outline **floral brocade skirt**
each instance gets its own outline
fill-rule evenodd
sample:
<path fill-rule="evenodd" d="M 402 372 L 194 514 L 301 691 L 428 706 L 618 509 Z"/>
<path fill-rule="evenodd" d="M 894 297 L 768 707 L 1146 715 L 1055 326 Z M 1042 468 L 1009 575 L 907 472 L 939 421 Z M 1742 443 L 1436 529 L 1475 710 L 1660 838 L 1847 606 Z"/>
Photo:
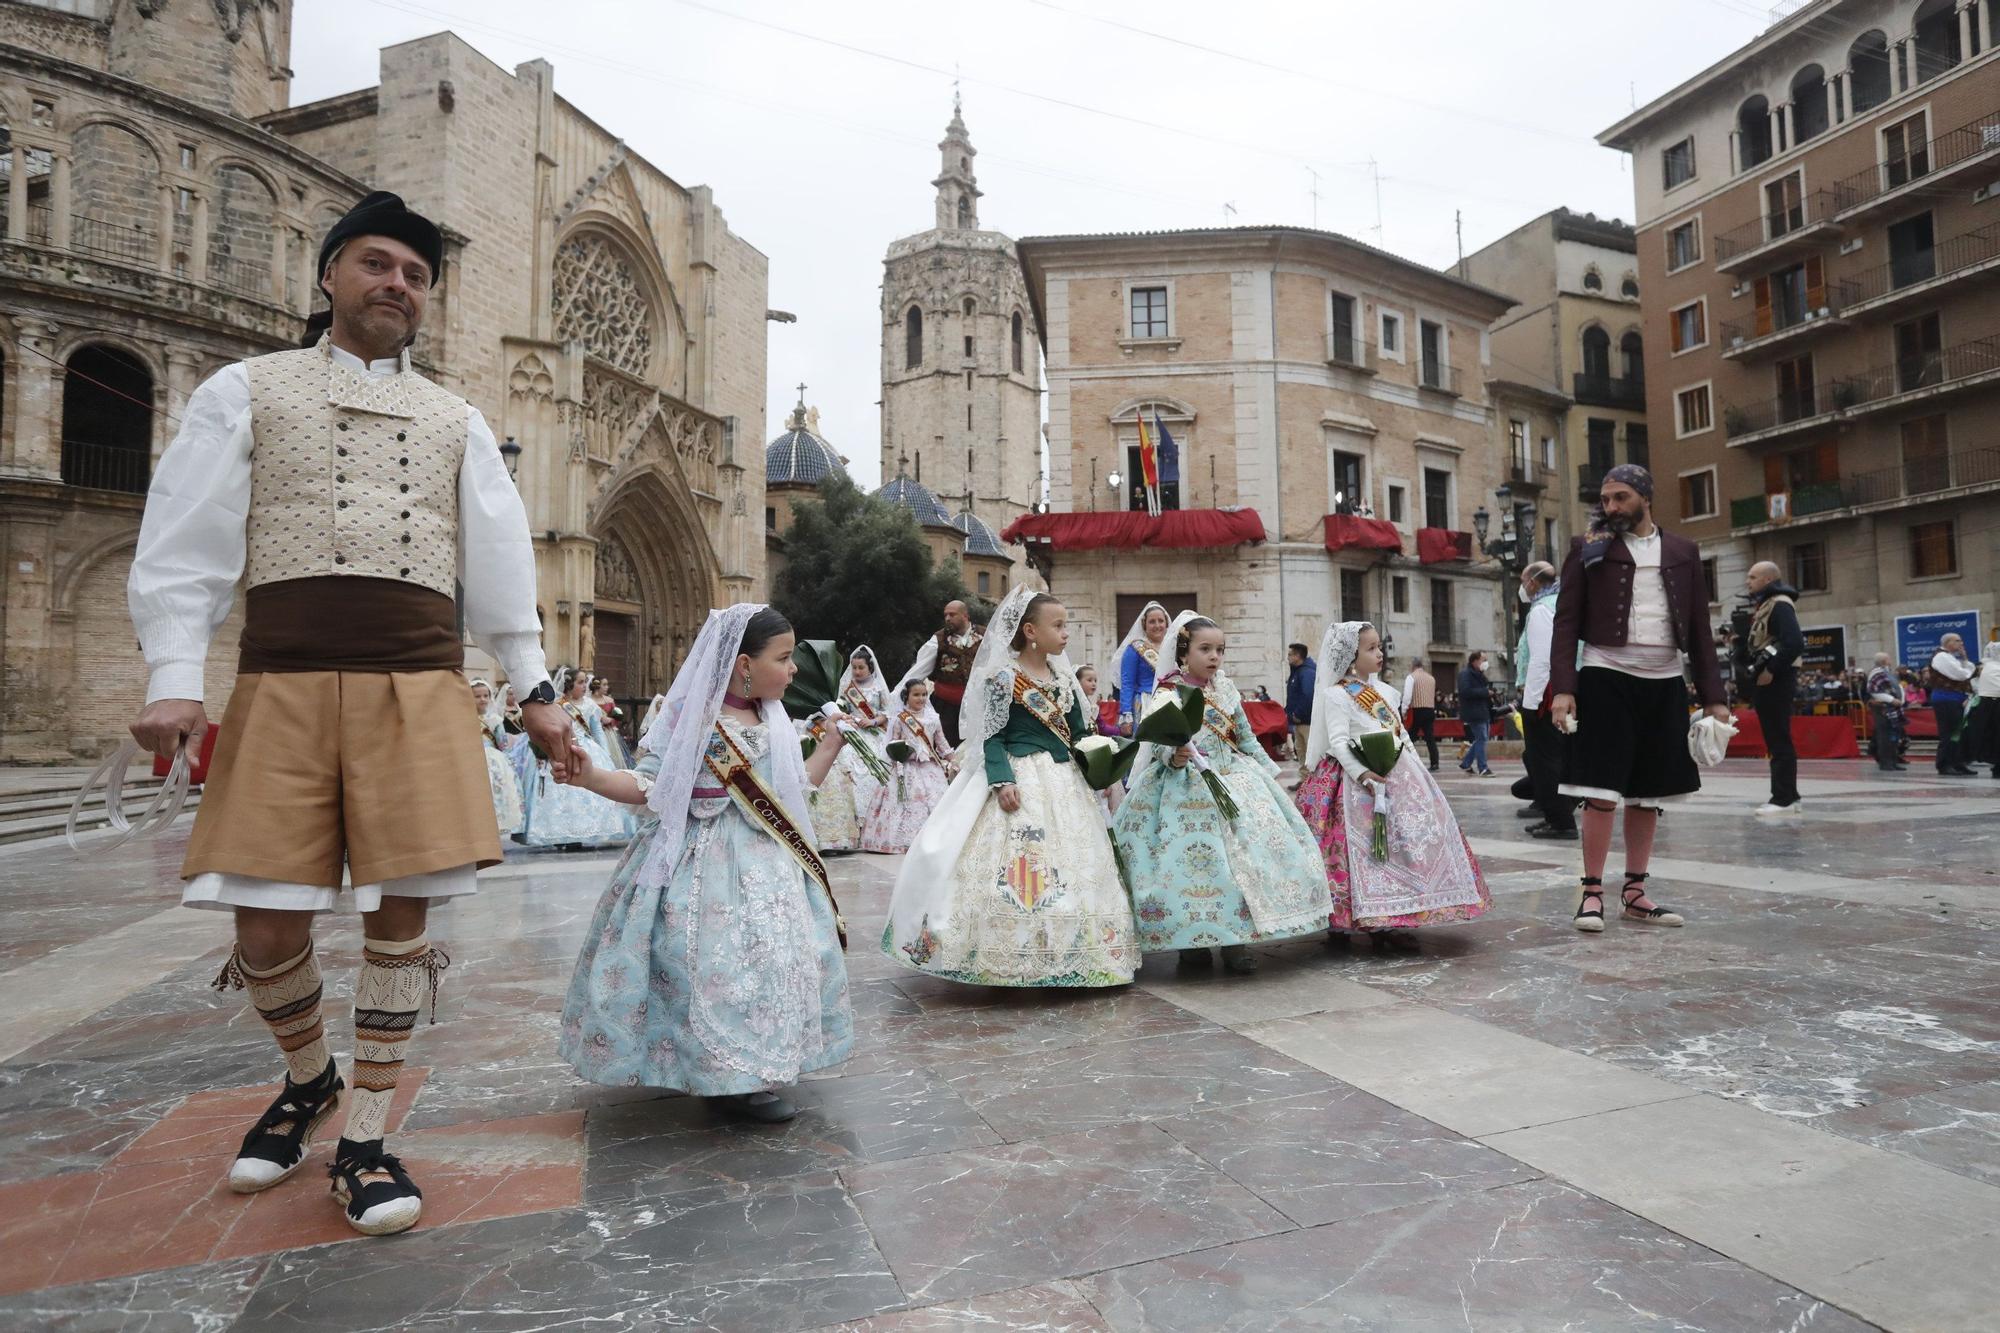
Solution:
<path fill-rule="evenodd" d="M 1346 804 L 1346 775 L 1339 763 L 1329 757 L 1310 773 L 1294 795 L 1295 804 L 1317 841 L 1325 865 L 1331 894 L 1330 928 L 1337 931 L 1370 931 L 1413 928 L 1471 920 L 1483 915 L 1490 905 L 1490 896 L 1470 850 L 1455 822 L 1437 835 L 1459 841 L 1470 873 L 1465 896 L 1476 896 L 1476 901 L 1381 915 L 1356 914 L 1353 860 L 1370 856 L 1371 830 L 1364 825 L 1350 830 Z M 1421 769 L 1407 751 L 1397 771 Z"/>

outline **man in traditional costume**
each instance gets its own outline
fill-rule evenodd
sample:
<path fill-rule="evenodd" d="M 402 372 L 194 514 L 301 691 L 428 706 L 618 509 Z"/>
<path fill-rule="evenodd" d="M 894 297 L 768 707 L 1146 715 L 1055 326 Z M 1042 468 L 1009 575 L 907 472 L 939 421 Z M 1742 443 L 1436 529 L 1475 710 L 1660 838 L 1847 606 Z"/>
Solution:
<path fill-rule="evenodd" d="M 524 727 L 560 774 L 572 763 L 568 719 L 554 704 L 539 639 L 531 539 L 522 505 L 482 414 L 412 371 L 408 355 L 443 260 L 440 230 L 390 193 L 373 193 L 332 226 L 316 265 L 333 309 L 311 345 L 228 365 L 196 389 L 153 478 L 129 582 L 129 604 L 150 672 L 146 705 L 130 730 L 146 749 L 165 755 L 206 732 L 202 664 L 241 579 L 247 589 L 238 671 L 182 870 L 184 905 L 234 912 L 237 943 L 216 985 L 242 987 L 283 1051 L 288 1071 L 281 1093 L 245 1136 L 227 1179 L 237 1193 L 261 1192 L 295 1173 L 344 1091 L 325 1037 L 312 916 L 339 906 L 363 915 L 364 957 L 355 986 L 355 1080 L 329 1175 L 351 1226 L 367 1235 L 402 1232 L 419 1220 L 422 1194 L 382 1140 L 418 1011 L 449 961 L 426 935 L 429 904 L 475 892 L 474 870 L 500 861 L 496 822 L 463 665 L 458 613 L 522 693 Z"/>
<path fill-rule="evenodd" d="M 1721 722 L 1729 722 L 1708 614 L 1708 597 L 1695 542 L 1657 527 L 1652 515 L 1653 477 L 1643 466 L 1625 464 L 1609 469 L 1601 485 L 1599 508 L 1587 535 L 1574 539 L 1561 575 L 1549 661 L 1552 721 L 1560 731 L 1576 726 L 1561 794 L 1582 800 L 1582 897 L 1572 922 L 1578 930 L 1595 933 L 1605 929 L 1602 881 L 1618 806 L 1624 804 L 1625 863 L 1620 894 L 1623 920 L 1680 927 L 1683 917 L 1653 902 L 1646 888 L 1660 809 L 1699 790 L 1700 776 L 1688 742 L 1687 674 L 1691 669 L 1700 704 Z"/>
<path fill-rule="evenodd" d="M 959 718 L 966 686 L 984 631 L 972 622 L 964 601 L 954 600 L 943 609 L 944 627 L 920 648 L 916 661 L 898 684 L 896 692 L 899 696 L 903 685 L 913 679 L 930 679 L 933 685 L 932 706 L 937 713 L 947 740 L 954 749 L 960 744 Z"/>

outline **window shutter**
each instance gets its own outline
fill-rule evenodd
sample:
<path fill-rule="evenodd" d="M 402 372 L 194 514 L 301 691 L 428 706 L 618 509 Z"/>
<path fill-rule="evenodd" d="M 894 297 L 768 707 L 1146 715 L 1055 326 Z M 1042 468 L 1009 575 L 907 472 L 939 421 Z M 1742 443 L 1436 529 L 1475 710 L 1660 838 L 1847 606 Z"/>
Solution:
<path fill-rule="evenodd" d="M 1823 260 L 1817 256 L 1806 258 L 1804 267 L 1808 310 L 1815 313 L 1827 306 L 1827 293 L 1823 269 Z"/>
<path fill-rule="evenodd" d="M 1767 335 L 1773 331 L 1773 321 L 1771 297 L 1771 283 L 1769 277 L 1760 277 L 1754 281 L 1755 317 L 1754 331 L 1757 336 Z"/>
<path fill-rule="evenodd" d="M 1764 458 L 1764 490 L 1766 495 L 1777 494 L 1787 490 L 1784 461 L 1782 455 L 1771 455 Z"/>
<path fill-rule="evenodd" d="M 1837 481 L 1839 476 L 1838 445 L 1834 440 L 1820 442 L 1815 451 L 1815 480 L 1819 482 L 1830 482 Z"/>

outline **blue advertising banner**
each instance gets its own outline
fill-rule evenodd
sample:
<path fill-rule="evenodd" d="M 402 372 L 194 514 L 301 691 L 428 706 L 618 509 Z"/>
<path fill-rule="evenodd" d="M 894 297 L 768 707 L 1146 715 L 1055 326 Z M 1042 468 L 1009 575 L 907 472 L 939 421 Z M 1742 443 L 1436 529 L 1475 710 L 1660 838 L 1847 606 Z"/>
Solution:
<path fill-rule="evenodd" d="M 1940 641 L 1946 634 L 1955 633 L 1961 636 L 1969 657 L 1976 661 L 1980 655 L 1982 642 L 1978 612 L 1973 610 L 1895 617 L 1897 660 L 1902 666 L 1919 667 L 1927 665 L 1939 649 Z"/>

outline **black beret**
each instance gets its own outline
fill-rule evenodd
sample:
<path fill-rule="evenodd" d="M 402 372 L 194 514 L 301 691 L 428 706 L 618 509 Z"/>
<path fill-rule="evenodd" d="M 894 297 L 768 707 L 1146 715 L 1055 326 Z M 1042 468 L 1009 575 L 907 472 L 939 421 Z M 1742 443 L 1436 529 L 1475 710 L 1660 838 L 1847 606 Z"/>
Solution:
<path fill-rule="evenodd" d="M 390 192 L 378 191 L 368 195 L 331 227 L 320 247 L 315 282 L 323 276 L 330 257 L 344 243 L 358 236 L 369 235 L 385 236 L 403 242 L 427 261 L 431 271 L 431 285 L 435 285 L 440 275 L 443 259 L 443 238 L 436 224 L 407 208 L 400 196 Z"/>

